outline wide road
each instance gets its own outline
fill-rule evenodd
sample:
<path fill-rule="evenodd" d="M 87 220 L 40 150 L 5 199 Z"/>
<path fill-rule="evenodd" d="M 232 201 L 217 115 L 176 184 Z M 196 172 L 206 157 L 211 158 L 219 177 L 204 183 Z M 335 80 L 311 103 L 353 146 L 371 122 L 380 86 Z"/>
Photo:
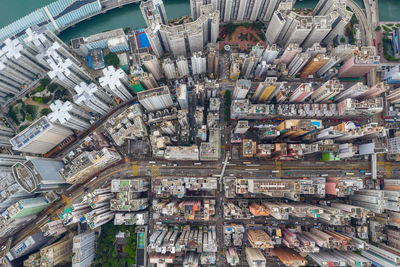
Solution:
<path fill-rule="evenodd" d="M 78 185 L 70 191 L 71 197 L 68 201 L 64 198 L 57 201 L 38 215 L 37 219 L 22 231 L 15 235 L 14 244 L 35 233 L 44 225 L 50 217 L 56 219 L 58 215 L 64 211 L 65 207 L 81 198 L 86 187 L 90 191 L 99 187 L 107 183 L 112 179 L 119 178 L 125 178 L 135 176 L 149 176 L 153 177 L 164 176 L 208 176 L 220 174 L 221 170 L 221 163 L 205 163 L 201 166 L 193 166 L 192 163 L 184 163 L 179 166 L 172 166 L 165 162 L 159 162 L 156 164 L 150 164 L 147 162 L 140 162 L 123 160 L 117 164 L 102 171 L 97 178 L 92 181 L 92 177 L 88 178 L 88 182 L 82 185 Z M 265 161 L 261 163 L 255 160 L 253 164 L 247 165 L 240 162 L 235 163 L 231 162 L 227 167 L 225 176 L 248 177 L 307 177 L 318 176 L 321 174 L 328 174 L 331 176 L 339 176 L 344 174 L 344 172 L 351 172 L 358 176 L 360 170 L 369 170 L 369 162 L 365 161 L 347 162 L 321 162 L 299 161 L 285 161 L 279 162 Z M 277 170 L 282 170 L 282 173 L 272 173 Z"/>

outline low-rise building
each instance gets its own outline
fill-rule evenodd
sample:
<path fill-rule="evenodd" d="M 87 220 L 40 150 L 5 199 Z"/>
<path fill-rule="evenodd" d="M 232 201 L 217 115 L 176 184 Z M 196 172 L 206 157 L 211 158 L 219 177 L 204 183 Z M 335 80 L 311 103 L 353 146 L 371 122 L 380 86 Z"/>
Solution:
<path fill-rule="evenodd" d="M 158 177 L 152 179 L 152 191 L 156 198 L 171 197 L 175 196 L 179 198 L 185 197 L 187 193 L 194 194 L 201 194 L 204 196 L 212 196 L 216 194 L 217 186 L 217 179 L 214 177 Z"/>
<path fill-rule="evenodd" d="M 221 146 L 220 133 L 220 129 L 218 128 L 211 128 L 213 129 L 209 129 L 209 142 L 202 142 L 200 146 L 200 160 L 205 161 L 212 161 L 217 160 L 220 158 L 221 154 Z"/>
<path fill-rule="evenodd" d="M 239 224 L 226 224 L 223 226 L 224 238 L 224 245 L 228 247 L 229 246 L 241 247 L 242 245 L 245 229 L 243 225 Z"/>
<path fill-rule="evenodd" d="M 143 119 L 144 115 L 141 108 L 140 104 L 133 104 L 119 114 L 110 118 L 105 122 L 104 126 L 107 131 L 116 144 L 116 145 L 120 146 L 124 144 L 126 140 L 138 140 L 142 139 L 148 135 L 148 131 Z"/>
<path fill-rule="evenodd" d="M 114 225 L 146 225 L 149 219 L 148 212 L 139 212 L 137 213 L 116 213 L 114 219 Z"/>
<path fill-rule="evenodd" d="M 128 179 L 122 180 L 113 180 L 111 186 L 111 190 L 113 193 L 117 193 L 116 198 L 110 200 L 110 209 L 113 211 L 142 211 L 148 207 L 148 199 L 146 198 L 140 197 L 140 193 L 148 190 L 147 185 L 147 180 L 142 178 L 129 180 Z"/>
<path fill-rule="evenodd" d="M 259 249 L 246 247 L 245 250 L 246 258 L 248 263 L 250 267 L 266 267 L 266 260 L 262 253 Z"/>
<path fill-rule="evenodd" d="M 236 251 L 234 248 L 230 247 L 227 251 L 226 254 L 226 259 L 229 265 L 231 266 L 235 266 L 239 264 L 240 260 Z"/>
<path fill-rule="evenodd" d="M 281 118 L 318 118 L 333 117 L 338 115 L 337 111 L 339 104 L 327 103 L 319 104 L 321 103 L 305 104 L 288 104 L 284 103 L 278 104 L 252 104 L 249 99 L 244 99 L 242 100 L 236 100 L 232 101 L 231 108 L 231 119 L 240 120 L 259 120 L 278 117 Z M 344 114 L 339 114 L 341 116 Z"/>
<path fill-rule="evenodd" d="M 253 248 L 258 248 L 262 249 L 273 248 L 274 246 L 274 244 L 271 238 L 267 233 L 262 230 L 248 230 L 247 233 L 247 238 L 250 244 Z"/>
<path fill-rule="evenodd" d="M 71 40 L 71 45 L 73 50 L 79 55 L 84 57 L 88 56 L 90 50 L 98 48 L 102 48 L 103 49 L 108 48 L 112 53 L 120 52 L 129 51 L 128 39 L 122 28 L 117 29 L 91 35 L 87 37 L 82 37 Z"/>
<path fill-rule="evenodd" d="M 111 192 L 119 192 L 123 191 L 138 192 L 144 192 L 148 190 L 148 180 L 144 178 L 138 178 L 136 179 L 115 179 L 111 181 Z"/>
<path fill-rule="evenodd" d="M 167 146 L 164 153 L 164 158 L 167 160 L 178 160 L 184 161 L 182 160 L 193 161 L 198 161 L 199 159 L 199 149 L 197 145 L 193 145 L 191 146 Z"/>
<path fill-rule="evenodd" d="M 46 236 L 58 236 L 66 232 L 67 230 L 63 223 L 64 222 L 60 219 L 58 220 L 52 221 L 45 224 L 41 229 L 41 231 L 43 231 Z"/>
<path fill-rule="evenodd" d="M 86 178 L 102 169 L 107 167 L 120 160 L 121 160 L 121 156 L 112 148 L 102 148 L 101 150 L 93 151 L 89 152 L 85 151 L 66 164 L 62 170 L 60 170 L 62 176 L 66 179 L 67 183 L 74 184 Z"/>

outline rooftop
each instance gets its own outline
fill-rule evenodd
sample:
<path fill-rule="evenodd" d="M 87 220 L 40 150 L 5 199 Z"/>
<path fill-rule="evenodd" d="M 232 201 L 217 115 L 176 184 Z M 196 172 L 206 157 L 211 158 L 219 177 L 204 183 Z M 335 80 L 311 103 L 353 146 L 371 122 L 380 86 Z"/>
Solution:
<path fill-rule="evenodd" d="M 138 99 L 138 100 L 142 100 L 149 97 L 164 95 L 169 95 L 170 93 L 170 92 L 167 86 L 163 86 L 152 89 L 146 90 L 147 91 L 142 91 L 137 93 Z"/>

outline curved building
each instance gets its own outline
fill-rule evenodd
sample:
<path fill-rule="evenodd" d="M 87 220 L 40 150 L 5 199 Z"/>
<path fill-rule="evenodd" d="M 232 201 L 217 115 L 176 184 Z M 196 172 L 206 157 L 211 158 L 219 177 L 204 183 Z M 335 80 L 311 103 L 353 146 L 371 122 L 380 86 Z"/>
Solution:
<path fill-rule="evenodd" d="M 12 166 L 12 173 L 16 182 L 20 185 L 23 190 L 29 193 L 38 192 L 44 192 L 60 188 L 67 183 L 60 173 L 59 170 L 63 168 L 64 164 L 62 161 L 58 160 L 39 158 L 35 158 L 27 157 L 27 161 L 23 162 L 18 162 Z"/>

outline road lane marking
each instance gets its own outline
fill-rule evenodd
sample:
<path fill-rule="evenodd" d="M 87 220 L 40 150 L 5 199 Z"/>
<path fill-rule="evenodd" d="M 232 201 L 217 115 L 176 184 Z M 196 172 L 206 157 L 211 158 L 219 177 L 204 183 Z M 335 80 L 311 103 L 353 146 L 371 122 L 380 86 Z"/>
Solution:
<path fill-rule="evenodd" d="M 391 167 L 390 163 L 387 162 L 385 166 L 386 178 L 391 178 Z"/>
<path fill-rule="evenodd" d="M 151 168 L 151 177 L 154 178 L 159 176 L 159 167 L 155 165 L 154 164 Z"/>
<path fill-rule="evenodd" d="M 138 176 L 138 168 L 137 161 L 133 161 L 135 162 L 132 162 L 132 172 L 133 176 Z"/>
<path fill-rule="evenodd" d="M 274 175 L 276 175 L 276 177 L 281 177 L 281 172 L 282 174 L 281 169 L 282 171 L 281 161 L 276 161 L 275 164 L 276 170 L 280 171 Z"/>

